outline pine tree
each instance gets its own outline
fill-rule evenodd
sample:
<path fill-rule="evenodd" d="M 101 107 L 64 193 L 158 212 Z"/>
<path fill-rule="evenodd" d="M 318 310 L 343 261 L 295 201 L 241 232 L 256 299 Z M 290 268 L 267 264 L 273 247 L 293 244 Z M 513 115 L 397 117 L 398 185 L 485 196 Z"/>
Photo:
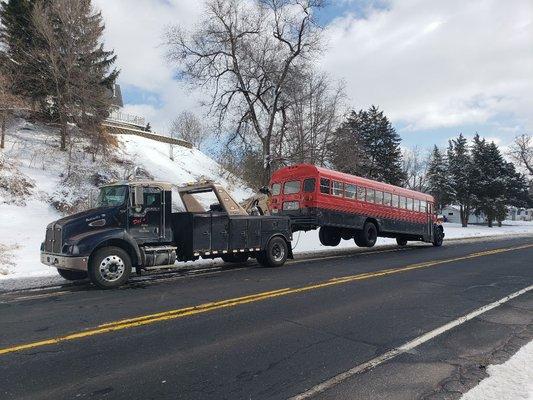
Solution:
<path fill-rule="evenodd" d="M 101 13 L 94 11 L 90 0 L 56 0 L 49 4 L 45 2 L 37 2 L 32 14 L 32 21 L 37 37 L 42 44 L 31 55 L 40 62 L 43 71 L 40 75 L 42 86 L 47 89 L 47 113 L 61 126 L 61 149 L 65 150 L 69 135 L 67 129 L 69 122 L 74 124 L 97 137 L 99 124 L 108 115 L 111 99 L 109 93 L 118 75 L 118 71 L 111 68 L 116 59 L 112 51 L 105 51 L 101 40 L 104 27 Z"/>
<path fill-rule="evenodd" d="M 454 194 L 449 174 L 447 160 L 436 145 L 434 148 L 430 158 L 427 175 L 428 187 L 428 192 L 434 197 L 437 210 L 441 211 L 447 205 L 451 203 Z"/>
<path fill-rule="evenodd" d="M 46 95 L 46 90 L 39 81 L 39 77 L 42 72 L 42 66 L 39 60 L 32 56 L 36 47 L 42 45 L 35 34 L 32 22 L 32 16 L 36 0 L 9 0 L 5 2 L 0 2 L 0 61 L 7 75 L 11 76 L 11 83 L 10 90 L 13 95 L 21 96 L 30 100 L 34 103 L 43 100 Z"/>
<path fill-rule="evenodd" d="M 472 193 L 472 179 L 471 170 L 472 162 L 466 138 L 461 133 L 458 138 L 449 141 L 447 156 L 449 168 L 450 181 L 453 195 L 453 202 L 459 205 L 461 222 L 464 228 L 468 225 L 469 216 L 472 209 L 473 194 Z"/>
<path fill-rule="evenodd" d="M 402 155 L 400 147 L 401 139 L 383 112 L 373 105 L 368 111 L 361 110 L 357 113 L 353 111 L 337 131 L 331 149 L 331 160 L 335 169 L 345 172 L 396 185 L 401 185 L 405 182 L 406 176 L 402 168 Z"/>
<path fill-rule="evenodd" d="M 151 132 L 152 131 L 151 124 L 148 122 L 145 128 L 146 133 L 147 132 Z"/>

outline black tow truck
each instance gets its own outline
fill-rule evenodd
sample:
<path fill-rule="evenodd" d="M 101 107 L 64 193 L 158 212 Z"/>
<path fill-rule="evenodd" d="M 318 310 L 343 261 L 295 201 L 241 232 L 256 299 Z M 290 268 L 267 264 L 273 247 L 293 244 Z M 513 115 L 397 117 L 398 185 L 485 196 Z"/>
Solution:
<path fill-rule="evenodd" d="M 240 263 L 255 257 L 260 265 L 273 267 L 283 265 L 288 258 L 292 258 L 291 240 L 292 235 L 289 217 L 277 216 L 253 216 L 248 214 L 221 185 L 209 181 L 199 182 L 177 187 L 165 182 L 139 181 L 118 182 L 101 187 L 95 206 L 86 211 L 57 220 L 47 226 L 45 240 L 41 246 L 41 262 L 56 268 L 63 278 L 70 280 L 90 279 L 92 283 L 101 288 L 112 288 L 122 285 L 128 280 L 133 269 L 139 274 L 144 270 L 175 266 L 175 261 L 221 258 L 226 262 Z M 179 206 L 184 211 L 172 211 Z"/>

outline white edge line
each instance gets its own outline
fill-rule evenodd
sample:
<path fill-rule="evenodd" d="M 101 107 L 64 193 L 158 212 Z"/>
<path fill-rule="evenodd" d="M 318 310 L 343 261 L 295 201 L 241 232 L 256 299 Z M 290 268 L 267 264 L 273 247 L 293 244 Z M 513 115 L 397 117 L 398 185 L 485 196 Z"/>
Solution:
<path fill-rule="evenodd" d="M 476 317 L 501 305 L 529 291 L 533 290 L 533 284 L 523 289 L 508 295 L 501 299 L 481 307 L 440 327 L 426 333 L 402 345 L 368 361 L 331 378 L 304 392 L 290 398 L 289 400 L 301 400 L 310 398 L 335 386 L 349 378 L 372 369 L 377 366 L 399 355 L 409 351 L 445 332 L 450 330 Z"/>

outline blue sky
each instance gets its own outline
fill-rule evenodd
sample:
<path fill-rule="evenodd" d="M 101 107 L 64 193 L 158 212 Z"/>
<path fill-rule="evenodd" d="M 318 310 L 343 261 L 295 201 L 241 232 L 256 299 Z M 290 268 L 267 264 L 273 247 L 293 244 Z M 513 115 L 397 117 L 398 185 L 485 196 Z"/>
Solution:
<path fill-rule="evenodd" d="M 367 108 L 374 103 L 382 108 L 402 137 L 404 147 L 430 148 L 435 143 L 443 147 L 448 139 L 462 133 L 470 137 L 477 132 L 503 146 L 508 145 L 516 134 L 533 131 L 533 73 L 533 2 L 529 0 L 514 0 L 511 8 L 504 2 L 488 0 L 434 0 L 332 0 L 316 15 L 324 27 L 327 48 L 318 65 L 333 78 L 346 82 L 349 109 Z M 120 79 L 127 111 L 146 116 L 156 130 L 164 133 L 172 119 L 182 110 L 191 110 L 203 118 L 206 112 L 198 104 L 203 96 L 175 79 L 175 69 L 165 60 L 161 37 L 165 26 L 178 24 L 191 29 L 202 14 L 201 2 L 194 0 L 137 0 L 133 2 L 126 0 L 95 0 L 97 6 L 102 9 L 106 26 L 106 44 L 116 50 L 121 71 Z"/>

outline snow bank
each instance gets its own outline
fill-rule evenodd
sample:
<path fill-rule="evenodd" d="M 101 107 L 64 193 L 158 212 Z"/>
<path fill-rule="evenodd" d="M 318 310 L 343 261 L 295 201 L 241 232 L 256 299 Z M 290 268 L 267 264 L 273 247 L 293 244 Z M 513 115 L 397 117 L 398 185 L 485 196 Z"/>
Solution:
<path fill-rule="evenodd" d="M 533 378 L 532 374 L 533 358 L 533 341 L 522 347 L 519 351 L 503 364 L 499 365 L 490 365 L 487 369 L 489 377 L 483 380 L 475 387 L 461 397 L 461 400 L 533 400 Z"/>

